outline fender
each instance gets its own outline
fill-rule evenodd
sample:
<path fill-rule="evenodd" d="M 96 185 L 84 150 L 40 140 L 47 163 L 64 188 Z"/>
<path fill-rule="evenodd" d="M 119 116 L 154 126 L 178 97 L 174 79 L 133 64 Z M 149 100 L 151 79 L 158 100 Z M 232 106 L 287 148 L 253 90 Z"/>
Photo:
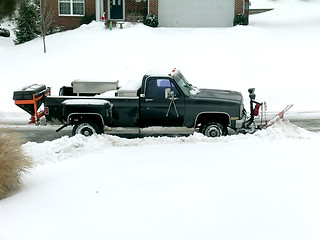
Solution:
<path fill-rule="evenodd" d="M 89 120 L 93 122 L 97 122 L 91 119 L 97 119 L 101 120 L 100 124 L 98 121 L 99 126 L 101 124 L 102 128 L 104 125 L 104 121 L 102 116 L 98 113 L 72 113 L 68 115 L 66 123 L 64 124 L 55 131 L 58 132 L 67 127 L 70 125 L 74 125 L 76 121 L 77 122 L 80 121 L 84 119 Z"/>
<path fill-rule="evenodd" d="M 70 125 L 74 125 L 77 121 L 85 119 L 87 120 L 98 119 L 102 121 L 98 124 L 102 123 L 101 124 L 101 126 L 104 126 L 104 122 L 103 118 L 100 114 L 96 113 L 72 113 L 68 115 L 66 123 L 57 129 L 56 128 L 56 132 L 58 132 L 62 130 L 64 128 Z M 78 116 L 78 118 L 75 117 Z M 76 118 L 76 122 L 75 120 Z M 95 122 L 94 120 L 93 122 Z"/>
<path fill-rule="evenodd" d="M 212 111 L 208 112 L 201 112 L 196 116 L 194 124 L 194 129 L 200 123 L 206 120 L 219 120 L 224 123 L 227 123 L 228 127 L 231 123 L 231 118 L 229 114 L 225 112 L 217 112 Z M 215 116 L 212 118 L 206 116 L 208 116 Z"/>
<path fill-rule="evenodd" d="M 67 120 L 67 124 L 69 125 L 73 125 L 75 121 L 76 122 L 84 119 L 89 120 L 94 119 L 98 119 L 102 121 L 100 122 L 102 125 L 103 126 L 105 125 L 103 117 L 98 113 L 72 113 L 68 115 Z"/>

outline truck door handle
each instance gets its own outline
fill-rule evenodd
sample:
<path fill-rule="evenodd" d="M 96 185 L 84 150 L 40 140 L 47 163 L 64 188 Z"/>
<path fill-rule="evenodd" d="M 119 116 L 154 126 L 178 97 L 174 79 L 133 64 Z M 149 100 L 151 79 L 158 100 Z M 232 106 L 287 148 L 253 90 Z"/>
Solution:
<path fill-rule="evenodd" d="M 146 102 L 150 102 L 154 101 L 154 99 L 145 99 Z"/>

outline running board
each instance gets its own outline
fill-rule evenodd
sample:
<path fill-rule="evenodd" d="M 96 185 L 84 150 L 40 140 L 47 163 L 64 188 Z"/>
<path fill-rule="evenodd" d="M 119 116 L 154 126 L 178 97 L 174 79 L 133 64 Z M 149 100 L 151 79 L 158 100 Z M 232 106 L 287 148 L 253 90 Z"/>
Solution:
<path fill-rule="evenodd" d="M 193 134 L 194 132 L 194 128 L 180 127 L 156 127 L 140 128 L 128 127 L 130 128 L 114 127 L 107 127 L 104 129 L 104 133 L 109 134 L 144 134 L 148 135 L 155 134 L 165 135 L 166 134 L 170 135 L 173 134 L 173 135 L 180 134 Z"/>

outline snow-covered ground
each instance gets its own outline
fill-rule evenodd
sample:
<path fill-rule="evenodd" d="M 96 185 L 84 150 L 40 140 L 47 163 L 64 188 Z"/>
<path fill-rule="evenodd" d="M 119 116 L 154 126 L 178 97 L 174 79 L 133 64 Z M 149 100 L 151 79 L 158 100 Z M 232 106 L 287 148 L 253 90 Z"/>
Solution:
<path fill-rule="evenodd" d="M 81 239 L 225 239 L 319 240 L 320 236 L 320 178 L 319 147 L 320 133 L 312 133 L 297 127 L 285 120 L 270 128 L 251 135 L 236 135 L 213 139 L 197 134 L 188 137 L 124 139 L 106 135 L 85 138 L 81 136 L 67 137 L 41 143 L 29 142 L 23 145 L 25 152 L 35 160 L 37 166 L 24 176 L 24 188 L 12 197 L 0 201 L 0 240 Z M 247 88 L 256 87 L 257 99 L 267 101 L 269 111 L 279 111 L 289 103 L 295 104 L 289 113 L 304 119 L 308 114 L 319 116 L 320 106 L 318 63 L 320 35 L 320 0 L 252 0 L 252 7 L 276 8 L 272 11 L 250 17 L 250 25 L 231 28 L 178 29 L 164 28 L 151 29 L 142 25 L 126 24 L 125 29 L 106 30 L 102 23 L 92 23 L 75 30 L 48 36 L 47 41 L 48 52 L 43 55 L 41 41 L 37 39 L 16 47 L 7 39 L 0 39 L 0 61 L 1 75 L 0 116 L 6 121 L 15 116 L 13 123 L 28 122 L 27 115 L 12 103 L 12 92 L 20 87 L 34 83 L 42 83 L 52 87 L 55 95 L 62 85 L 70 84 L 74 79 L 119 80 L 121 84 L 133 79 L 140 79 L 145 72 L 153 68 L 178 67 L 191 82 L 198 87 L 230 89 L 241 91 L 247 100 Z"/>
<path fill-rule="evenodd" d="M 11 198 L 0 201 L 0 240 L 67 239 L 212 239 L 230 239 L 315 240 L 320 238 L 319 177 L 320 164 L 317 151 L 320 135 L 300 129 L 287 122 L 283 122 L 276 126 L 253 135 L 231 136 L 215 139 L 208 139 L 199 134 L 188 137 L 166 138 L 123 139 L 106 135 L 88 137 L 76 136 L 72 138 L 65 137 L 53 141 L 40 144 L 29 142 L 23 146 L 27 154 L 32 155 L 38 164 L 24 179 L 25 188 Z"/>

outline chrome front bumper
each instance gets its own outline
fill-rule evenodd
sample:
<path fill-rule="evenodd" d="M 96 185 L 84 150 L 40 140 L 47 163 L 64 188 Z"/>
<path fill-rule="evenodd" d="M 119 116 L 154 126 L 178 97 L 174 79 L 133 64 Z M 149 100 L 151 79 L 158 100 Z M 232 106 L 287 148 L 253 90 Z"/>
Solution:
<path fill-rule="evenodd" d="M 240 129 L 240 128 L 244 127 L 244 125 L 246 121 L 246 116 L 247 115 L 243 114 L 242 118 L 238 120 L 235 121 L 235 125 L 234 128 L 236 129 Z"/>

